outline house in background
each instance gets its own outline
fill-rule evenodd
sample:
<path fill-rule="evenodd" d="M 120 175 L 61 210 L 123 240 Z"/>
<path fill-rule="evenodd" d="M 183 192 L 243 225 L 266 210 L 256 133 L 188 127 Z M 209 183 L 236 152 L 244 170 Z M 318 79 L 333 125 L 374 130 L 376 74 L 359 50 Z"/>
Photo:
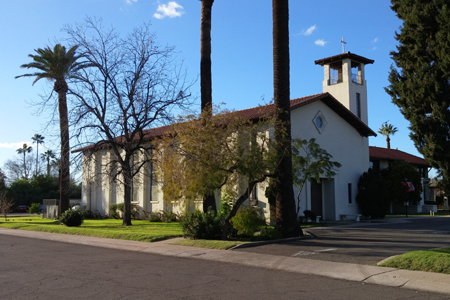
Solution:
<path fill-rule="evenodd" d="M 436 201 L 438 197 L 442 197 L 443 203 L 440 205 L 438 205 L 438 208 L 446 210 L 450 209 L 448 198 L 440 187 L 439 187 L 437 178 L 432 178 L 434 179 L 430 179 L 429 189 L 430 191 L 430 196 L 429 198 L 430 202 L 438 202 Z"/>
<path fill-rule="evenodd" d="M 421 175 L 421 183 L 423 188 L 421 196 L 421 201 L 415 205 L 410 205 L 409 211 L 417 213 L 427 212 L 431 209 L 437 213 L 437 208 L 431 208 L 424 202 L 430 200 L 430 180 L 428 176 L 428 168 L 430 168 L 429 164 L 424 159 L 396 149 L 392 149 L 369 146 L 370 160 L 370 167 L 376 171 L 380 171 L 388 168 L 391 162 L 396 161 L 402 161 L 414 166 Z M 399 208 L 393 207 L 394 211 L 397 209 L 404 213 L 404 208 Z"/>
<path fill-rule="evenodd" d="M 302 191 L 300 203 L 300 216 L 306 208 L 326 220 L 337 220 L 344 216 L 358 216 L 359 210 L 356 200 L 357 188 L 360 177 L 370 167 L 368 137 L 377 135 L 368 126 L 367 84 L 365 78 L 365 66 L 375 61 L 347 52 L 315 61 L 315 64 L 324 67 L 323 93 L 291 100 L 291 126 L 293 138 L 309 139 L 314 138 L 320 146 L 333 156 L 333 160 L 339 162 L 342 166 L 330 180 L 324 176 L 319 182 L 307 182 Z M 99 212 L 103 215 L 107 215 L 110 204 L 123 202 L 123 192 L 120 187 L 104 170 L 112 167 L 109 163 L 111 152 L 107 149 L 98 150 L 94 155 L 96 160 L 87 160 L 87 148 L 75 151 L 83 151 L 83 201 L 89 210 Z M 153 179 L 154 167 L 150 164 L 143 168 L 143 174 L 138 174 L 141 183 L 133 187 L 133 201 L 142 211 L 153 212 L 171 209 L 182 209 L 173 203 L 168 204 L 164 202 L 160 183 Z M 265 195 L 266 184 L 258 184 L 252 195 L 252 202 L 261 207 L 267 220 L 270 214 L 269 205 Z M 260 115 L 274 110 L 274 104 L 238 111 L 241 116 L 248 119 L 256 119 Z M 152 139 L 164 133 L 164 127 L 148 129 L 145 134 L 151 144 Z M 273 137 L 273 128 L 266 132 Z M 220 193 L 217 194 L 216 203 L 220 202 Z"/>

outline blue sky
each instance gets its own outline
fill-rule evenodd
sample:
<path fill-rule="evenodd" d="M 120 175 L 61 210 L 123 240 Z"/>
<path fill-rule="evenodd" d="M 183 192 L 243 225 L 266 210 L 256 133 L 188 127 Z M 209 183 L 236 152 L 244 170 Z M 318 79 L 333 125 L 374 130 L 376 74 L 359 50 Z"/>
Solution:
<path fill-rule="evenodd" d="M 13 79 L 25 72 L 19 65 L 30 62 L 28 54 L 34 53 L 34 49 L 52 45 L 66 36 L 60 31 L 64 25 L 82 22 L 86 16 L 102 18 L 104 25 L 113 26 L 120 32 L 128 32 L 134 27 L 150 21 L 160 43 L 176 46 L 177 59 L 187 70 L 189 78 L 195 80 L 199 77 L 200 55 L 200 22 L 201 2 L 197 0 L 81 0 L 73 1 L 51 0 L 17 0 L 1 2 L 0 37 L 2 41 L 0 68 L 0 109 L 0 168 L 7 159 L 17 156 L 16 151 L 25 142 L 31 145 L 31 137 L 36 133 L 44 135 L 47 141 L 45 147 L 58 151 L 58 141 L 54 138 L 57 128 L 46 128 L 46 123 L 51 117 L 51 112 L 38 112 L 29 103 L 39 99 L 39 94 L 44 94 L 49 85 L 44 79 L 32 86 L 32 78 Z M 391 138 L 391 147 L 420 156 L 409 137 L 408 123 L 383 89 L 388 85 L 387 78 L 391 61 L 389 53 L 396 45 L 394 34 L 401 24 L 390 8 L 390 0 L 307 1 L 290 0 L 290 11 L 291 99 L 322 92 L 323 69 L 313 64 L 315 60 L 342 53 L 341 37 L 345 38 L 347 51 L 375 60 L 374 64 L 366 67 L 369 108 L 369 126 L 376 132 L 383 122 L 388 121 L 398 128 L 398 132 Z M 272 73 L 272 21 L 270 0 L 215 0 L 212 14 L 212 51 L 213 103 L 225 102 L 228 109 L 245 109 L 269 102 L 273 96 Z M 386 147 L 385 137 L 380 135 L 369 139 L 370 146 Z M 199 99 L 200 80 L 192 87 L 192 94 Z"/>

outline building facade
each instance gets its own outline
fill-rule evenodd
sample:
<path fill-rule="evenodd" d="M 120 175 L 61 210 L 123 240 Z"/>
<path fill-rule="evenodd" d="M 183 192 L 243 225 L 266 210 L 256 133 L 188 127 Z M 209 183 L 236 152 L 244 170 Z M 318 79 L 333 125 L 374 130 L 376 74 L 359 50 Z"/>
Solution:
<path fill-rule="evenodd" d="M 375 61 L 348 52 L 316 61 L 314 62 L 324 68 L 323 92 L 318 94 L 291 100 L 291 121 L 292 137 L 307 140 L 314 138 L 320 146 L 333 156 L 332 160 L 338 162 L 342 165 L 331 180 L 324 176 L 319 182 L 307 182 L 300 196 L 300 214 L 309 209 L 324 220 L 338 220 L 343 215 L 357 215 L 359 211 L 356 201 L 357 187 L 360 176 L 370 167 L 368 137 L 377 135 L 368 127 L 367 84 L 365 78 L 365 66 Z M 113 180 L 114 170 L 107 170 L 112 153 L 106 148 L 93 153 L 83 152 L 83 201 L 88 209 L 108 216 L 110 204 L 123 202 L 123 192 L 118 183 L 120 176 Z M 181 211 L 184 207 L 179 207 L 174 203 L 164 203 L 160 182 L 154 179 L 155 168 L 149 163 L 143 169 L 142 174 L 138 174 L 133 182 L 132 202 L 138 206 L 141 212 L 156 212 L 168 210 Z M 268 221 L 270 213 L 268 201 L 265 195 L 266 183 L 257 184 L 252 196 L 252 204 L 259 205 Z M 238 111 L 243 117 L 253 118 L 261 112 L 261 107 Z M 155 137 L 162 132 L 162 128 L 148 129 L 145 135 Z M 273 109 L 273 105 L 265 105 L 262 110 L 267 112 Z M 201 202 L 192 204 L 191 208 L 201 208 Z M 220 204 L 220 190 L 216 196 L 216 204 Z M 269 129 L 268 134 L 273 135 L 273 129 Z M 298 188 L 294 186 L 294 193 L 298 193 Z"/>

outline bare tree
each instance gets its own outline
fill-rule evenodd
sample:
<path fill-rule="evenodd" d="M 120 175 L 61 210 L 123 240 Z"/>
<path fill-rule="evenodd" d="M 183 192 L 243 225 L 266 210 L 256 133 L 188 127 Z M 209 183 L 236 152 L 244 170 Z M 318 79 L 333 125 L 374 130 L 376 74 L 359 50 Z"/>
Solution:
<path fill-rule="evenodd" d="M 133 179 L 152 158 L 152 146 L 144 130 L 163 125 L 172 118 L 172 110 L 188 104 L 189 94 L 184 79 L 185 75 L 181 73 L 179 68 L 174 67 L 172 56 L 175 47 L 162 47 L 157 43 L 155 34 L 150 31 L 149 25 L 144 25 L 135 29 L 123 39 L 113 28 L 107 29 L 102 27 L 101 21 L 88 18 L 85 23 L 65 27 L 65 31 L 70 37 L 72 43 L 78 45 L 83 54 L 95 67 L 81 70 L 77 84 L 68 92 L 74 97 L 75 105 L 71 119 L 75 128 L 75 136 L 81 141 L 99 141 L 83 149 L 86 158 L 94 159 L 96 155 L 90 155 L 103 148 L 111 152 L 110 158 L 102 167 L 115 181 L 120 183 L 124 191 L 124 203 L 123 226 L 131 225 L 131 208 Z"/>
<path fill-rule="evenodd" d="M 30 155 L 26 157 L 25 165 L 23 162 L 23 158 L 19 157 L 19 156 L 13 159 L 8 159 L 5 163 L 3 167 L 6 174 L 6 180 L 7 184 L 11 184 L 11 183 L 24 178 L 24 174 L 30 174 L 32 171 L 34 162 L 34 158 Z"/>
<path fill-rule="evenodd" d="M 0 194 L 0 212 L 4 217 L 6 222 L 7 218 L 7 215 L 10 211 L 14 203 L 8 198 L 7 199 L 6 193 L 5 191 L 1 191 Z"/>

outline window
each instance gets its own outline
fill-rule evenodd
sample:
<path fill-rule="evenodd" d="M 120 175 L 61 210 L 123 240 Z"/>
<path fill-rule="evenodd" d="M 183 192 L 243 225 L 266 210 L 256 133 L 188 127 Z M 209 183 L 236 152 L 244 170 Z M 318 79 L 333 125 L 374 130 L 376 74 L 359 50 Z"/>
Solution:
<path fill-rule="evenodd" d="M 258 204 L 258 189 L 257 184 L 255 184 L 249 196 L 249 202 L 250 206 L 257 206 Z"/>
<path fill-rule="evenodd" d="M 328 85 L 332 85 L 337 84 L 343 82 L 342 62 L 340 61 L 333 64 L 331 64 L 330 67 L 330 72 L 329 76 Z"/>
<path fill-rule="evenodd" d="M 312 120 L 312 122 L 317 130 L 321 134 L 325 128 L 327 124 L 327 122 L 324 116 L 321 111 L 318 111 L 317 113 Z"/>
<path fill-rule="evenodd" d="M 371 168 L 375 171 L 379 172 L 380 170 L 380 161 L 376 160 L 372 161 L 370 161 L 370 168 Z"/>
<path fill-rule="evenodd" d="M 152 161 L 151 160 L 147 162 L 147 201 L 152 202 L 156 202 L 158 201 L 156 193 L 157 193 L 157 169 L 154 165 Z"/>
<path fill-rule="evenodd" d="M 250 199 L 255 200 L 259 199 L 258 198 L 257 189 L 257 185 L 256 183 L 253 187 L 253 190 L 252 188 Z"/>
<path fill-rule="evenodd" d="M 353 203 L 352 198 L 352 184 L 350 183 L 348 183 L 348 203 L 351 204 Z"/>
<path fill-rule="evenodd" d="M 356 111 L 357 115 L 361 120 L 361 106 L 360 93 L 356 93 Z"/>

